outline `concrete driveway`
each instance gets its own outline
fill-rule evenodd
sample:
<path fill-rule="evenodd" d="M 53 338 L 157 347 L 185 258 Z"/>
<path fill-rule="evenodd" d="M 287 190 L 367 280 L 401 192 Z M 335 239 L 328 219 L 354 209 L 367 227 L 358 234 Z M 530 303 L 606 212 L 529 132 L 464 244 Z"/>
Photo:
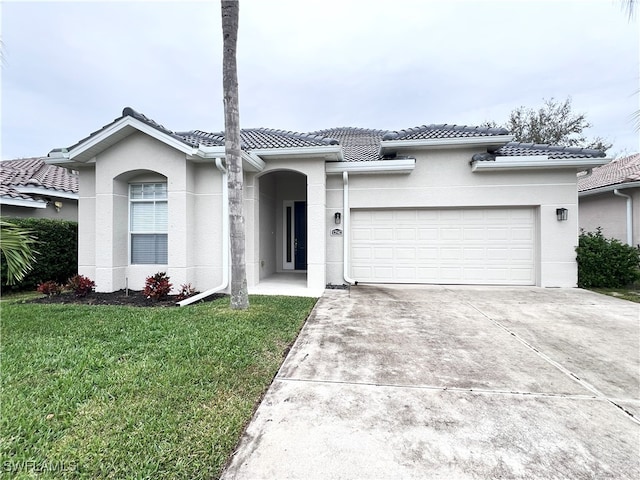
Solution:
<path fill-rule="evenodd" d="M 576 289 L 543 289 L 531 287 L 358 286 L 348 291 L 328 291 L 322 296 L 243 436 L 235 456 L 223 474 L 224 479 L 252 479 L 497 478 L 593 478 L 640 479 L 640 305 Z"/>

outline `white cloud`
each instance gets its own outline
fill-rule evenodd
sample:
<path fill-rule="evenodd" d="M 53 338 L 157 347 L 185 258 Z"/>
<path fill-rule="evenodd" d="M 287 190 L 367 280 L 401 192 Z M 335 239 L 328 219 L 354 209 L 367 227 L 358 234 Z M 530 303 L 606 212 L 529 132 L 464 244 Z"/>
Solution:
<path fill-rule="evenodd" d="M 591 133 L 615 140 L 614 149 L 640 150 L 629 116 L 638 108 L 638 22 L 630 22 L 615 2 L 549 1 L 473 1 L 283 0 L 242 0 L 240 5 L 239 62 L 241 124 L 305 131 L 344 125 L 397 129 L 428 123 L 480 123 L 487 119 L 504 120 L 513 107 L 541 105 L 543 98 L 573 98 L 575 111 L 584 112 L 594 126 Z M 2 157 L 46 154 L 50 149 L 72 144 L 118 116 L 124 106 L 132 106 L 173 130 L 200 129 L 214 131 L 223 129 L 221 73 L 221 28 L 218 2 L 3 3 L 2 32 L 6 61 L 2 71 Z"/>

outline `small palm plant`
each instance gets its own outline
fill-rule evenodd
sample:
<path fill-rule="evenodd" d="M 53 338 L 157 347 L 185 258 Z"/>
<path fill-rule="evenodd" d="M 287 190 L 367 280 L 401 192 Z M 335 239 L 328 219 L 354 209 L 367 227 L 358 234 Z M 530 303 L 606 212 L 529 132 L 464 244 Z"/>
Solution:
<path fill-rule="evenodd" d="M 21 281 L 32 268 L 37 251 L 33 248 L 37 240 L 32 236 L 32 232 L 23 230 L 7 221 L 0 220 L 0 251 L 6 262 L 7 266 L 7 284 L 12 285 Z"/>

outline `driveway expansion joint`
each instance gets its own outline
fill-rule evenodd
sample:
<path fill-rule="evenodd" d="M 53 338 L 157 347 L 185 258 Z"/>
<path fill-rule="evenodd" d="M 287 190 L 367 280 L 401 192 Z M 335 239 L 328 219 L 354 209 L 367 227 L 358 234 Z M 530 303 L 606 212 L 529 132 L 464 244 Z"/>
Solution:
<path fill-rule="evenodd" d="M 543 392 L 533 392 L 479 388 L 470 388 L 427 385 L 413 385 L 382 383 L 366 382 L 360 382 L 333 380 L 325 380 L 285 377 L 276 377 L 274 381 L 307 383 L 329 385 L 391 388 L 413 390 L 424 390 L 461 393 L 516 396 L 536 398 L 536 397 L 557 398 L 577 400 L 584 400 L 611 401 L 610 399 L 591 395 L 563 394 L 561 393 Z"/>
<path fill-rule="evenodd" d="M 617 410 L 623 412 L 627 418 L 640 425 L 640 420 L 631 412 L 613 400 L 609 398 L 595 387 L 548 356 L 532 345 L 523 338 L 503 324 L 496 320 L 472 303 L 465 300 L 464 303 L 475 310 L 494 324 L 512 336 L 527 348 L 533 352 L 545 361 L 559 370 L 573 380 L 588 390 L 595 394 L 598 398 L 606 401 L 617 408 Z"/>

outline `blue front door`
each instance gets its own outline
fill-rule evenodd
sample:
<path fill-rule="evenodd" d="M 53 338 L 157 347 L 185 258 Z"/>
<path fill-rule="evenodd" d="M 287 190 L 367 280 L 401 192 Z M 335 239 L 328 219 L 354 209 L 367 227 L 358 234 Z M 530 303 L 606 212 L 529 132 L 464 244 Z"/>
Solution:
<path fill-rule="evenodd" d="M 307 248 L 306 244 L 307 240 L 307 225 L 306 202 L 302 201 L 298 201 L 294 203 L 294 247 L 295 251 L 294 258 L 294 266 L 295 270 L 307 270 Z"/>

